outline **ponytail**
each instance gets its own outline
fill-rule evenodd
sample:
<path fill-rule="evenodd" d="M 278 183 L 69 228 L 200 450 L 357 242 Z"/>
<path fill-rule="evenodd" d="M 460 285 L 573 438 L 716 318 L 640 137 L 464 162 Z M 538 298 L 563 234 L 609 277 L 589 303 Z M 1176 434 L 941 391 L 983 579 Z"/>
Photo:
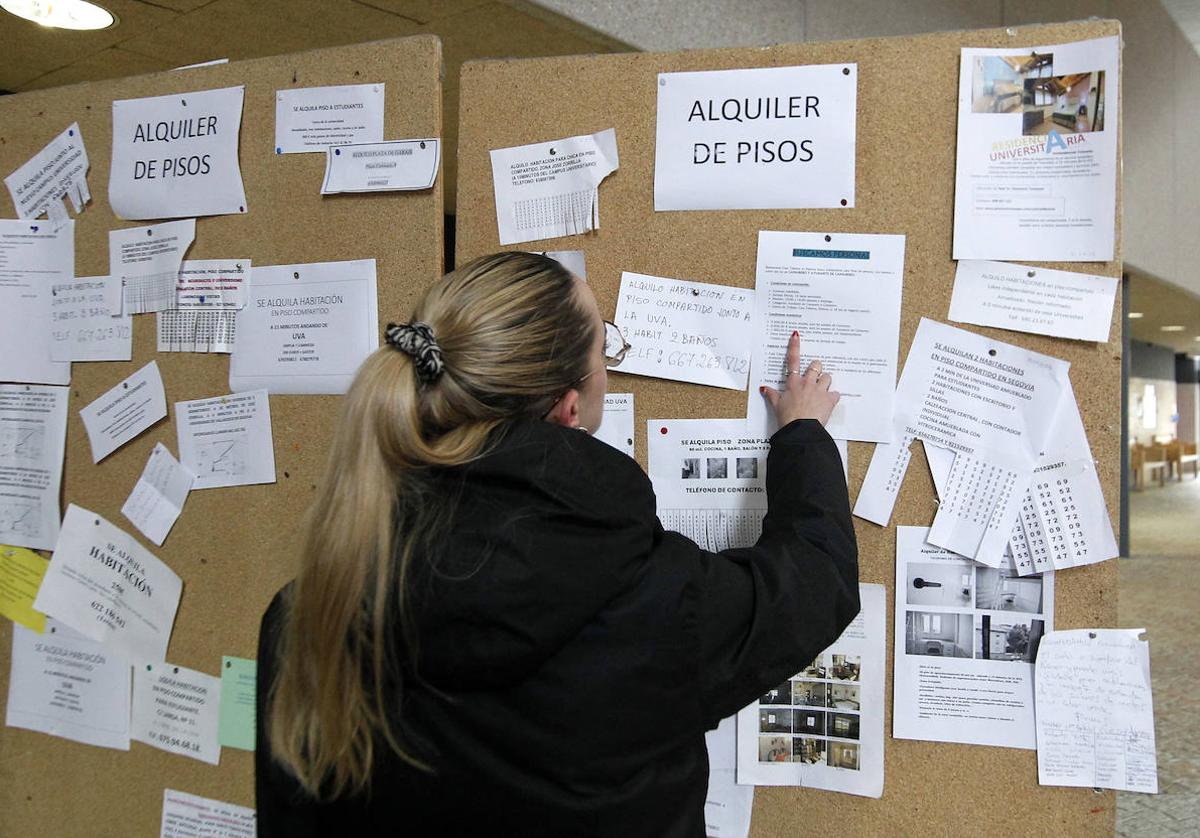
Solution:
<path fill-rule="evenodd" d="M 517 252 L 480 258 L 447 275 L 425 293 L 411 320 L 427 324 L 441 355 L 438 376 L 419 375 L 413 357 L 387 344 L 364 361 L 344 399 L 324 476 L 303 524 L 300 567 L 286 602 L 277 655 L 279 665 L 267 702 L 266 728 L 273 755 L 315 799 L 329 799 L 367 791 L 380 746 L 420 769 L 429 767 L 396 725 L 406 685 L 403 672 L 415 666 L 409 595 L 411 567 L 445 529 L 452 512 L 448 499 L 428 491 L 430 473 L 466 464 L 482 455 L 504 425 L 522 417 L 538 417 L 585 374 L 596 327 L 578 297 L 577 281 L 553 259 Z"/>

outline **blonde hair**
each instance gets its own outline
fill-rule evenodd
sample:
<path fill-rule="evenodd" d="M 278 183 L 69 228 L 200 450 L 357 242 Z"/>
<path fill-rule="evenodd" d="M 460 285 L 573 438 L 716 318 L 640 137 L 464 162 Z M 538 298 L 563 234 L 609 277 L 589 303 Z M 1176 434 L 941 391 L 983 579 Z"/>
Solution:
<path fill-rule="evenodd" d="M 414 556 L 430 545 L 451 514 L 450 500 L 429 489 L 431 473 L 478 459 L 507 424 L 523 415 L 538 418 L 587 373 L 597 325 L 579 298 L 575 278 L 552 259 L 516 251 L 482 257 L 446 275 L 423 295 L 411 318 L 429 325 L 442 352 L 444 371 L 433 383 L 420 382 L 409 355 L 386 345 L 363 362 L 344 400 L 324 475 L 304 523 L 300 568 L 286 601 L 277 651 L 278 666 L 267 704 L 266 728 L 273 755 L 314 798 L 328 799 L 369 790 L 372 767 L 382 746 L 414 766 L 428 768 L 409 742 L 402 741 L 396 721 L 406 685 L 401 655 L 415 666 L 406 590 Z"/>

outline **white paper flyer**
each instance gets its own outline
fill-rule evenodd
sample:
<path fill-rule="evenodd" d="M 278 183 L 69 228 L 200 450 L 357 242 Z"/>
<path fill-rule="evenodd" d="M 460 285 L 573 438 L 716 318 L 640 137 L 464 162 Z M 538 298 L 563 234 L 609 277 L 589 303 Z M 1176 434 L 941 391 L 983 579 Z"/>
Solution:
<path fill-rule="evenodd" d="M 634 426 L 635 418 L 633 393 L 606 393 L 604 400 L 604 406 L 601 425 L 593 434 L 596 438 L 632 457 L 634 456 Z"/>
<path fill-rule="evenodd" d="M 196 476 L 192 489 L 207 489 L 231 486 L 274 483 L 276 478 L 269 398 L 265 389 L 176 403 L 178 443 L 181 464 Z"/>
<path fill-rule="evenodd" d="M 1117 170 L 1119 37 L 1115 36 L 1081 42 L 1021 48 L 963 48 L 959 84 L 953 259 L 1054 261 L 1109 261 L 1114 253 Z"/>
<path fill-rule="evenodd" d="M 378 83 L 277 90 L 276 97 L 275 154 L 323 152 L 330 146 L 352 143 L 371 143 L 383 141 L 385 84 Z"/>
<path fill-rule="evenodd" d="M 71 202 L 73 211 L 78 215 L 91 198 L 87 182 L 89 160 L 78 123 L 72 123 L 23 165 L 4 179 L 12 198 L 19 219 L 32 219 L 46 213 L 51 223 L 66 220 L 67 214 L 62 201 L 64 197 Z"/>
<path fill-rule="evenodd" d="M 609 129 L 590 134 L 490 151 L 500 244 L 510 244 L 583 233 L 600 227 L 598 190 L 600 183 L 619 166 L 615 129 Z"/>
<path fill-rule="evenodd" d="M 59 500 L 64 458 L 69 391 L 67 387 L 34 385 L 0 384 L 0 544 L 37 549 L 52 549 L 58 537 L 60 520 Z"/>
<path fill-rule="evenodd" d="M 1029 749 L 1035 749 L 1033 664 L 1041 638 L 1053 627 L 1054 573 L 1020 577 L 1011 565 L 990 569 L 926 542 L 926 527 L 897 527 L 894 671 L 893 737 Z"/>
<path fill-rule="evenodd" d="M 64 518 L 57 545 L 33 607 L 130 659 L 164 660 L 182 589 L 182 580 L 135 539 L 96 514 L 71 503 Z"/>
<path fill-rule="evenodd" d="M 113 138 L 108 198 L 114 214 L 126 220 L 164 219 L 246 213 L 247 209 L 238 155 L 244 86 L 112 101 Z"/>
<path fill-rule="evenodd" d="M 45 632 L 40 634 L 20 625 L 13 627 L 12 660 L 6 716 L 6 724 L 101 747 L 130 750 L 130 664 L 125 657 L 74 631 L 61 622 L 48 618 Z"/>
<path fill-rule="evenodd" d="M 253 267 L 245 307 L 238 311 L 235 348 L 230 361 L 230 390 L 237 391 L 265 389 L 274 394 L 340 394 L 346 391 L 360 363 L 379 346 L 378 310 L 375 259 Z"/>
<path fill-rule="evenodd" d="M 739 390 L 746 388 L 753 340 L 748 326 L 752 317 L 755 293 L 750 289 L 695 282 L 623 271 L 614 321 L 631 346 L 617 372 L 648 376 Z"/>
<path fill-rule="evenodd" d="M 113 280 L 106 276 L 76 278 L 72 281 L 53 286 L 51 307 L 52 335 L 51 358 L 58 362 L 81 361 L 129 361 L 132 357 L 132 321 L 130 315 L 111 315 L 109 302 Z"/>
<path fill-rule="evenodd" d="M 835 439 L 890 442 L 895 432 L 892 419 L 898 360 L 905 236 L 897 235 L 759 231 L 754 318 L 750 331 L 755 342 L 747 407 L 747 426 L 768 436 L 778 429 L 774 414 L 758 391 L 759 384 L 781 389 L 786 383 L 785 359 L 791 332 L 800 331 L 801 372 L 815 359 L 832 378 L 832 388 L 842 396 L 825 427 Z"/>
<path fill-rule="evenodd" d="M 884 699 L 886 624 L 886 587 L 875 584 L 860 584 L 861 611 L 838 639 L 798 673 L 737 713 L 738 782 L 759 785 L 782 785 L 821 789 L 878 798 L 884 791 Z"/>
<path fill-rule="evenodd" d="M 1097 628 L 1052 632 L 1044 638 L 1036 660 L 1037 748 L 1039 784 L 1046 785 L 1103 788 L 1149 793 L 1158 792 L 1155 731 L 1148 642 L 1140 637 L 1146 629 L 1108 629 Z"/>
<path fill-rule="evenodd" d="M 52 293 L 54 288 L 71 282 L 74 277 L 74 221 L 69 221 L 57 226 L 45 221 L 0 220 L 0 380 L 7 381 L 64 385 L 70 382 L 71 363 L 53 360 Z"/>
<path fill-rule="evenodd" d="M 659 74 L 654 179 L 654 210 L 685 210 L 855 207 L 855 188 L 857 64 L 849 63 Z"/>
<path fill-rule="evenodd" d="M 963 260 L 958 263 L 949 314 L 951 321 L 1102 343 L 1108 342 L 1118 282 L 1117 278 L 990 261 Z"/>
<path fill-rule="evenodd" d="M 743 419 L 683 419 L 678 420 L 651 420 L 647 421 L 648 469 L 657 500 L 657 513 L 664 528 L 681 533 L 707 551 L 753 546 L 761 534 L 763 517 L 767 510 L 766 469 L 769 440 L 747 435 Z"/>
<path fill-rule="evenodd" d="M 219 763 L 221 748 L 218 738 L 218 728 L 221 681 L 218 677 L 168 663 L 136 660 L 133 667 L 131 738 L 169 752 L 186 756 L 214 765 Z"/>

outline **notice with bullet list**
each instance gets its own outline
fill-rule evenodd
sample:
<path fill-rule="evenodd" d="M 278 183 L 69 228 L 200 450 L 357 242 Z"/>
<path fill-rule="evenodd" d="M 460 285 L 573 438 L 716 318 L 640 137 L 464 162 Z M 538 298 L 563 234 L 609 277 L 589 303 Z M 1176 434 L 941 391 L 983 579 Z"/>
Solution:
<path fill-rule="evenodd" d="M 790 336 L 798 331 L 801 357 L 797 367 L 802 372 L 815 360 L 831 378 L 831 389 L 842 395 L 825 427 L 833 438 L 875 442 L 891 442 L 894 432 L 892 417 L 896 378 L 905 246 L 904 235 L 759 231 L 754 319 L 750 332 L 754 337 L 752 381 L 747 404 L 747 427 L 768 437 L 778 428 L 773 412 L 758 392 L 758 386 L 785 387 L 788 382 L 785 358 Z"/>

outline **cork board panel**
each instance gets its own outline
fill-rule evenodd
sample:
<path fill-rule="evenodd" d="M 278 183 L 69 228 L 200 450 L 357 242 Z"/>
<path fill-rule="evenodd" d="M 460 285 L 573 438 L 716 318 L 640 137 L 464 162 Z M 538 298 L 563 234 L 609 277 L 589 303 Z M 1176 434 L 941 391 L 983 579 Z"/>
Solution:
<path fill-rule="evenodd" d="M 249 258 L 256 265 L 376 258 L 381 322 L 409 310 L 417 293 L 442 274 L 444 224 L 440 176 L 432 191 L 320 197 L 323 154 L 274 155 L 275 90 L 286 88 L 368 82 L 385 83 L 385 138 L 439 136 L 441 127 L 441 43 L 435 36 L 421 36 L 15 95 L 0 100 L 0 170 L 10 172 L 74 120 L 79 121 L 91 162 L 89 185 L 94 200 L 76 220 L 76 274 L 81 276 L 107 274 L 109 229 L 132 225 L 115 219 L 107 204 L 112 100 L 246 85 L 239 152 L 249 213 L 199 219 L 189 258 Z M 272 595 L 294 575 L 296 529 L 321 474 L 339 400 L 336 396 L 271 396 L 277 484 L 193 492 L 163 548 L 144 545 L 182 577 L 184 589 L 168 652 L 169 662 L 216 674 L 223 654 L 255 658 L 259 621 Z M 134 743 L 128 753 L 86 746 L 37 733 L 0 727 L 0 835 L 158 835 L 163 788 L 173 788 L 246 806 L 254 806 L 253 754 L 225 748 L 217 767 Z M 75 363 L 70 394 L 63 499 L 97 512 L 132 534 L 139 535 L 119 512 L 157 441 L 177 452 L 174 402 L 228 393 L 228 356 L 155 352 L 155 316 L 135 316 L 132 363 Z M 78 410 L 153 358 L 158 361 L 167 394 L 169 417 L 94 466 Z M 12 625 L 4 620 L 0 630 L 0 701 L 7 701 Z"/>
<path fill-rule="evenodd" d="M 499 250 L 488 150 L 615 128 L 621 161 L 599 188 L 601 229 L 585 235 L 527 243 L 517 248 L 585 250 L 589 284 L 607 317 L 614 313 L 621 270 L 752 288 L 758 229 L 903 234 L 907 235 L 900 354 L 903 361 L 921 316 L 946 322 L 955 269 L 951 256 L 959 61 L 961 47 L 1021 47 L 1120 35 L 1116 20 L 905 37 L 752 48 L 468 63 L 462 68 L 460 114 L 457 261 Z M 657 72 L 838 63 L 858 64 L 857 193 L 854 209 L 660 212 L 653 209 Z M 1021 832 L 1083 836 L 1113 832 L 1115 795 L 1038 786 L 1034 751 L 895 740 L 887 736 L 885 791 L 880 801 L 804 789 L 758 788 L 751 835 L 772 836 L 826 829 L 841 834 L 953 834 L 968 816 L 974 833 L 1005 835 L 1018 823 Z M 1083 343 L 978 327 L 971 330 L 1071 361 L 1071 376 L 1114 522 L 1119 502 L 1121 315 L 1117 310 L 1109 344 Z M 885 729 L 891 733 L 891 663 L 895 525 L 930 525 L 937 503 L 921 448 L 917 446 L 889 528 L 856 519 L 862 582 L 884 583 L 890 589 Z M 610 375 L 609 391 L 635 393 L 637 458 L 645 466 L 647 418 L 743 417 L 746 393 L 620 374 Z M 1116 622 L 1117 566 L 1110 562 L 1058 574 L 1056 627 L 1114 626 Z M 850 491 L 856 497 L 874 446 L 850 443 Z M 1116 259 L 1106 263 L 1041 263 L 1048 267 L 1120 277 L 1120 231 Z"/>
<path fill-rule="evenodd" d="M 589 30 L 579 24 L 528 3 L 499 2 L 476 5 L 458 14 L 440 16 L 421 29 L 437 35 L 443 39 L 446 74 L 444 81 L 444 134 L 447 148 L 457 148 L 458 81 L 461 65 L 470 59 L 516 58 L 622 52 L 633 49 L 612 38 Z M 447 213 L 455 214 L 454 192 L 457 174 L 456 158 L 452 153 L 444 160 Z"/>

